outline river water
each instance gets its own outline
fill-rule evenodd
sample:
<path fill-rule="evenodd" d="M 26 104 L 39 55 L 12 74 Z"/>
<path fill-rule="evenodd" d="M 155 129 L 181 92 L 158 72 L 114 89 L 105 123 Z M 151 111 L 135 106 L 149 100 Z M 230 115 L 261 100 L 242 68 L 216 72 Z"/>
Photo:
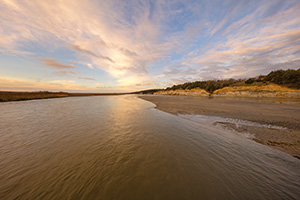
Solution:
<path fill-rule="evenodd" d="M 300 161 L 292 156 L 266 146 L 254 142 L 246 138 L 209 125 L 201 124 L 173 115 L 156 110 L 153 104 L 142 100 L 133 95 L 125 96 L 106 96 L 80 97 L 0 103 L 0 199 L 143 199 L 296 199 L 300 199 Z"/>

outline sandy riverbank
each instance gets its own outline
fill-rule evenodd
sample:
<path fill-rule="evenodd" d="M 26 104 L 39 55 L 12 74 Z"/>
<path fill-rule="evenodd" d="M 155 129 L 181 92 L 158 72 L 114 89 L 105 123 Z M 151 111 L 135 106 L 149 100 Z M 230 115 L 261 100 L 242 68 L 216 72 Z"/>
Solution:
<path fill-rule="evenodd" d="M 217 121 L 213 124 L 221 126 L 227 129 L 233 130 L 239 133 L 248 133 L 254 136 L 253 140 L 260 143 L 271 146 L 286 152 L 300 159 L 300 104 L 284 104 L 247 100 L 219 98 L 208 98 L 202 97 L 180 96 L 158 95 L 150 96 L 146 95 L 144 96 L 140 96 L 140 98 L 151 102 L 155 104 L 157 109 L 174 114 L 194 114 L 210 116 L 215 116 L 242 120 L 246 120 L 264 125 L 264 126 L 238 125 L 234 123 Z M 265 126 L 266 125 L 271 125 L 277 127 L 282 127 L 283 129 Z"/>

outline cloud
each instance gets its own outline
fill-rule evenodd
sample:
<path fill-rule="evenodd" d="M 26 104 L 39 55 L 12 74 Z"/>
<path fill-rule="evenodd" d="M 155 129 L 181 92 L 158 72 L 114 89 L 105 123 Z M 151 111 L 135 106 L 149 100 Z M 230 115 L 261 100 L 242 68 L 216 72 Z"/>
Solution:
<path fill-rule="evenodd" d="M 299 60 L 300 54 L 300 19 L 295 16 L 300 10 L 300 3 L 283 7 L 275 6 L 270 12 L 270 4 L 267 3 L 262 5 L 243 17 L 235 21 L 225 20 L 229 25 L 222 32 L 220 28 L 224 26 L 224 19 L 213 29 L 211 33 L 215 34 L 213 42 L 208 44 L 204 49 L 196 49 L 189 53 L 191 54 L 180 61 L 182 66 L 194 66 L 192 73 L 188 73 L 192 77 L 199 79 L 211 79 L 244 78 L 268 73 L 272 70 L 294 68 L 298 68 L 300 64 Z M 174 65 L 173 69 L 177 69 Z M 178 76 L 178 73 L 173 76 Z M 185 77 L 189 76 L 186 73 Z"/>
<path fill-rule="evenodd" d="M 96 81 L 96 79 L 82 76 L 76 76 L 77 74 L 76 72 L 70 71 L 60 70 L 62 71 L 54 72 L 53 73 L 54 75 L 61 76 L 67 76 L 69 75 L 77 78 L 78 79 L 86 80 L 91 81 Z"/>
<path fill-rule="evenodd" d="M 182 84 L 188 82 L 190 82 L 190 80 L 185 78 L 172 78 L 171 80 L 173 84 Z"/>
<path fill-rule="evenodd" d="M 0 78 L 0 80 L 1 90 L 8 91 L 38 91 L 42 90 L 59 91 L 71 91 L 83 92 L 90 91 L 99 92 L 99 91 L 96 87 L 92 87 L 87 85 L 83 85 L 77 84 L 73 81 L 65 80 L 42 81 L 23 80 L 21 79 L 6 79 Z"/>
<path fill-rule="evenodd" d="M 77 74 L 75 72 L 71 71 L 67 71 L 61 70 L 63 71 L 53 72 L 54 75 L 62 76 L 71 75 Z"/>
<path fill-rule="evenodd" d="M 80 47 L 76 45 L 70 45 L 70 48 L 76 51 L 92 56 L 97 58 L 101 58 L 109 61 L 113 63 L 115 62 L 110 58 L 106 56 L 98 55 L 97 55 L 94 53 L 86 49 Z"/>
<path fill-rule="evenodd" d="M 151 2 L 142 2 L 130 1 L 126 2 L 112 1 L 104 1 L 97 3 L 93 1 L 74 1 L 70 2 L 60 1 L 49 2 L 45 1 L 12 1 L 5 1 L 0 7 L 1 16 L 0 21 L 2 27 L 0 34 L 7 36 L 4 39 L 0 38 L 0 47 L 4 51 L 9 50 L 21 50 L 25 47 L 32 44 L 39 44 L 46 54 L 48 50 L 54 51 L 58 48 L 62 48 L 66 47 L 78 53 L 77 57 L 91 65 L 102 69 L 109 73 L 112 77 L 121 79 L 127 76 L 134 76 L 138 77 L 142 76 L 149 77 L 148 66 L 163 59 L 168 52 L 177 44 L 174 43 L 175 37 L 165 37 L 161 31 L 162 23 L 167 23 L 166 18 L 170 18 L 171 8 L 163 10 L 165 4 L 158 1 Z M 40 59 L 47 65 L 58 69 L 71 68 L 72 65 L 60 64 L 54 60 L 46 59 Z M 156 7 L 154 10 L 152 6 Z"/>
<path fill-rule="evenodd" d="M 96 79 L 87 77 L 82 77 L 80 76 L 76 78 L 90 81 L 96 81 Z"/>
<path fill-rule="evenodd" d="M 76 75 L 66 71 L 76 68 L 74 65 L 59 63 L 54 52 L 64 52 L 78 62 L 78 68 L 88 67 L 96 73 L 106 71 L 120 88 L 142 86 L 149 82 L 166 84 L 176 82 L 218 78 L 245 77 L 265 73 L 278 68 L 294 68 L 299 65 L 300 49 L 300 20 L 298 14 L 300 10 L 300 2 L 295 0 L 287 1 L 197 1 L 187 0 L 161 1 L 157 0 L 149 1 L 94 1 L 90 0 L 84 1 L 75 0 L 71 1 L 30 1 L 4 0 L 0 6 L 0 52 L 28 56 L 37 56 L 47 66 L 61 70 L 54 75 Z M 92 80 L 90 78 L 76 74 L 77 79 Z"/>
<path fill-rule="evenodd" d="M 57 69 L 68 69 L 77 68 L 73 65 L 69 65 L 60 63 L 55 60 L 51 58 L 41 58 L 40 56 L 39 60 L 42 61 L 44 65 Z"/>
<path fill-rule="evenodd" d="M 139 55 L 135 52 L 129 50 L 125 48 L 120 48 L 120 51 L 126 55 L 129 56 L 137 56 Z"/>

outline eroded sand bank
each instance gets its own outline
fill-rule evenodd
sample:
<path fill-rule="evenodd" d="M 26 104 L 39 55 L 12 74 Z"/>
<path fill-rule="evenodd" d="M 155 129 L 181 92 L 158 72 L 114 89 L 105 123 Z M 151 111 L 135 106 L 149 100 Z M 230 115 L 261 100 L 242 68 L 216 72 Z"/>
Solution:
<path fill-rule="evenodd" d="M 252 139 L 257 142 L 277 148 L 290 154 L 300 159 L 300 104 L 283 104 L 268 102 L 249 100 L 218 98 L 207 98 L 201 97 L 181 96 L 159 95 L 146 95 L 144 96 L 139 96 L 140 98 L 151 102 L 155 104 L 157 109 L 174 114 L 193 114 L 211 116 L 216 116 L 225 118 L 245 120 L 261 124 L 264 126 L 255 126 L 247 124 L 237 124 L 230 122 L 217 121 L 213 124 L 241 133 L 248 133 L 254 136 Z"/>

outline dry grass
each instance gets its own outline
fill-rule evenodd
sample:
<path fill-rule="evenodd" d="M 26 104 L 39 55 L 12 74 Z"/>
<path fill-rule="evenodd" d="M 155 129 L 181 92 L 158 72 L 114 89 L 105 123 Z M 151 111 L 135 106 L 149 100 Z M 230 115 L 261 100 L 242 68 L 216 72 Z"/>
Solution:
<path fill-rule="evenodd" d="M 61 97 L 65 97 L 70 95 L 67 93 L 60 92 L 56 93 L 52 92 L 0 92 L 0 102 L 15 101 L 27 100 L 38 99 L 56 98 Z"/>
<path fill-rule="evenodd" d="M 0 102 L 15 101 L 31 100 L 36 99 L 45 99 L 52 98 L 71 97 L 89 96 L 108 95 L 121 95 L 124 93 L 76 93 L 56 92 L 50 92 L 46 91 L 34 92 L 1 92 L 0 90 Z"/>
<path fill-rule="evenodd" d="M 198 88 L 194 88 L 192 89 L 184 89 L 186 90 L 180 89 L 175 90 L 159 91 L 154 93 L 154 94 L 158 94 L 173 95 L 180 95 L 197 96 L 208 96 L 209 94 L 208 92 L 203 89 Z"/>
<path fill-rule="evenodd" d="M 237 85 L 223 88 L 215 91 L 214 94 L 215 94 L 232 91 L 240 91 L 259 92 L 300 92 L 300 90 L 290 89 L 291 88 L 284 87 L 274 84 L 268 83 L 270 84 L 260 84 L 242 85 Z"/>
<path fill-rule="evenodd" d="M 203 89 L 199 88 L 192 88 L 194 89 L 190 89 L 189 91 L 194 92 L 199 92 L 207 94 L 210 94 L 208 92 Z"/>
<path fill-rule="evenodd" d="M 154 93 L 157 94 L 171 95 L 194 96 L 219 96 L 242 97 L 265 97 L 288 98 L 300 98 L 300 90 L 293 89 L 281 86 L 275 84 L 269 83 L 256 82 L 252 84 L 245 84 L 244 82 L 240 82 L 235 84 L 231 86 L 225 87 L 221 89 L 215 90 L 213 94 L 211 94 L 204 90 L 199 88 L 189 89 L 184 89 L 186 90 L 181 89 L 173 90 L 161 91 Z"/>

